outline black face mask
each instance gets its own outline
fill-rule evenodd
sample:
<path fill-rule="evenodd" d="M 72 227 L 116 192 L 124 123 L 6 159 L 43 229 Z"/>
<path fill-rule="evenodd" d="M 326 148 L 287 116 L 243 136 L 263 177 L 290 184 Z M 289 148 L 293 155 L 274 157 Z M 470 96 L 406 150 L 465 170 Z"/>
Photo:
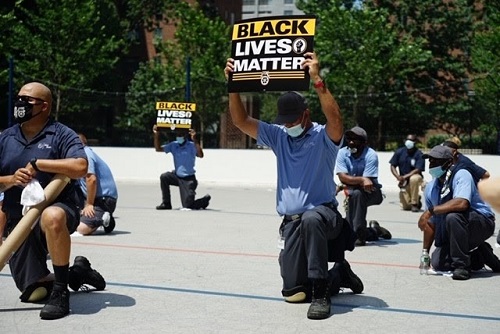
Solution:
<path fill-rule="evenodd" d="M 33 115 L 33 108 L 36 104 L 37 105 L 42 103 L 32 104 L 30 103 L 25 99 L 20 98 L 15 101 L 13 115 L 16 122 L 16 123 L 20 124 L 25 122 L 40 114 L 42 112 L 41 111 L 35 115 Z"/>

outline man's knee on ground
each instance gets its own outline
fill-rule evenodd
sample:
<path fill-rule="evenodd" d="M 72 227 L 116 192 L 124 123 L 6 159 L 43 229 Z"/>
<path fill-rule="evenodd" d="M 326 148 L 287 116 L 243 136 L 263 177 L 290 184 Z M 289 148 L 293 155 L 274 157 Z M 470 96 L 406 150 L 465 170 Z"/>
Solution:
<path fill-rule="evenodd" d="M 83 235 L 89 235 L 96 231 L 97 228 L 93 227 L 90 226 L 84 223 L 80 223 L 77 228 L 77 232 Z"/>

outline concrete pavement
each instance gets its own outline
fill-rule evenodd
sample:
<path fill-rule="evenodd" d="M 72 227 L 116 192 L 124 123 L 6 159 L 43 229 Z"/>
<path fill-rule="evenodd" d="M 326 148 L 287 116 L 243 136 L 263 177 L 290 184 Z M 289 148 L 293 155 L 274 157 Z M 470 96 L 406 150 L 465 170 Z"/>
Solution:
<path fill-rule="evenodd" d="M 286 304 L 281 297 L 281 281 L 277 259 L 277 232 L 280 220 L 275 211 L 275 191 L 273 187 L 225 186 L 200 181 L 198 196 L 210 193 L 213 199 L 206 211 L 156 211 L 155 207 L 160 201 L 159 183 L 134 181 L 118 183 L 120 196 L 115 216 L 117 225 L 114 233 L 106 235 L 101 231 L 96 235 L 84 237 L 72 237 L 72 257 L 83 254 L 107 280 L 106 291 L 87 293 L 71 293 L 71 315 L 56 321 L 41 321 L 38 315 L 42 305 L 21 303 L 7 266 L 0 274 L 0 332 L 5 333 L 232 333 L 362 333 L 418 333 L 434 331 L 449 333 L 500 333 L 500 275 L 483 270 L 467 281 L 457 281 L 441 276 L 420 276 L 418 266 L 421 244 L 421 234 L 416 225 L 419 214 L 400 211 L 397 192 L 388 191 L 382 205 L 369 208 L 368 219 L 374 219 L 392 232 L 393 239 L 369 244 L 346 254 L 353 269 L 364 282 L 365 290 L 360 296 L 344 291 L 332 299 L 332 316 L 327 320 L 313 321 L 306 318 L 308 304 Z M 172 190 L 173 206 L 179 208 L 180 201 L 177 189 Z M 495 253 L 500 256 L 500 249 L 495 248 Z M 494 236 L 488 241 L 494 245 Z"/>

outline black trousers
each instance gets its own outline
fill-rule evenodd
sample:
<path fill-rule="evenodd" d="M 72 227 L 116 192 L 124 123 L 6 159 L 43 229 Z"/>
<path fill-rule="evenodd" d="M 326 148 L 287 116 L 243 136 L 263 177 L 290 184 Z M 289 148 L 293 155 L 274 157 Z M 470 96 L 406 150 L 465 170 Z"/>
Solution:
<path fill-rule="evenodd" d="M 348 195 L 348 205 L 346 218 L 354 232 L 358 234 L 358 238 L 369 241 L 374 241 L 378 239 L 377 235 L 370 230 L 367 230 L 367 221 L 366 219 L 368 207 L 374 205 L 382 204 L 383 198 L 380 188 L 377 189 L 369 193 L 360 189 L 355 189 Z"/>
<path fill-rule="evenodd" d="M 180 191 L 181 203 L 183 208 L 199 209 L 202 203 L 199 203 L 199 200 L 195 200 L 196 193 L 196 189 L 198 185 L 195 175 L 184 177 L 183 178 L 179 177 L 173 172 L 167 172 L 160 175 L 160 182 L 162 194 L 162 200 L 167 206 L 171 206 L 171 201 L 170 186 L 178 186 Z"/>
<path fill-rule="evenodd" d="M 433 267 L 437 270 L 447 271 L 459 268 L 469 269 L 471 264 L 470 261 L 470 251 L 477 247 L 491 236 L 494 232 L 495 226 L 495 222 L 493 217 L 486 217 L 472 210 L 464 212 L 447 213 L 445 220 L 445 225 L 447 238 L 447 242 L 441 247 L 437 247 L 432 254 L 431 262 Z"/>
<path fill-rule="evenodd" d="M 280 234 L 284 241 L 284 247 L 281 251 L 279 257 L 280 270 L 283 281 L 283 291 L 289 291 L 299 287 L 307 287 L 311 279 L 326 279 L 328 276 L 328 260 L 333 257 L 329 252 L 330 247 L 329 243 L 336 243 L 338 239 L 342 249 L 337 249 L 338 254 L 332 255 L 338 261 L 342 261 L 344 257 L 345 246 L 347 243 L 343 238 L 350 239 L 350 235 L 346 236 L 343 232 L 343 228 L 344 220 L 339 212 L 332 206 L 321 205 L 312 209 L 293 219 L 290 217 L 285 216 L 280 227 Z"/>

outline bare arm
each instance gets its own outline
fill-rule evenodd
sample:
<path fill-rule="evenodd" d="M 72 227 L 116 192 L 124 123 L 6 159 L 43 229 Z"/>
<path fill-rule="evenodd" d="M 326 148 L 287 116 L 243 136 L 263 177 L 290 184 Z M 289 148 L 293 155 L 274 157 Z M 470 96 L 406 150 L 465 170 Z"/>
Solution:
<path fill-rule="evenodd" d="M 258 120 L 249 116 L 242 102 L 241 97 L 239 93 L 229 93 L 229 109 L 232 121 L 234 125 L 244 133 L 251 137 L 255 139 L 257 138 L 258 130 Z M 233 71 L 234 65 L 234 59 L 228 58 L 224 72 L 227 80 L 230 73 Z"/>
<path fill-rule="evenodd" d="M 433 208 L 434 214 L 444 214 L 452 212 L 460 212 L 468 210 L 470 206 L 470 204 L 468 200 L 461 198 L 454 198 L 442 204 L 438 205 Z"/>
<path fill-rule="evenodd" d="M 72 179 L 77 179 L 82 177 L 87 173 L 88 161 L 83 158 L 67 158 L 65 159 L 58 159 L 54 160 L 50 159 L 38 159 L 36 163 L 37 168 L 41 171 L 44 172 L 56 174 L 62 174 L 67 176 Z M 29 162 L 26 167 L 17 169 L 14 174 L 0 177 L 0 191 L 5 191 L 14 186 L 18 186 L 25 187 L 32 179 L 36 177 L 37 172 Z"/>
<path fill-rule="evenodd" d="M 370 178 L 361 176 L 352 176 L 346 173 L 337 173 L 338 177 L 342 184 L 348 185 L 349 186 L 362 188 L 364 191 L 369 192 L 375 190 L 375 187 L 372 180 Z"/>
<path fill-rule="evenodd" d="M 83 158 L 67 158 L 63 159 L 38 159 L 36 163 L 37 167 L 40 171 L 49 173 L 58 174 L 62 174 L 67 176 L 72 179 L 78 179 L 85 176 L 87 172 L 88 165 L 88 161 Z M 36 172 L 29 162 L 26 168 L 30 170 L 32 174 L 36 175 Z"/>
<path fill-rule="evenodd" d="M 200 158 L 202 158 L 204 157 L 204 153 L 199 143 L 196 138 L 196 132 L 194 129 L 190 129 L 189 132 L 191 139 L 195 145 L 196 149 L 196 156 Z"/>
<path fill-rule="evenodd" d="M 96 175 L 92 174 L 87 174 L 86 178 L 86 182 L 87 196 L 85 206 L 83 210 L 82 209 L 82 214 L 87 217 L 94 217 L 95 215 L 94 204 L 97 191 L 97 179 Z"/>
<path fill-rule="evenodd" d="M 154 147 L 156 152 L 163 152 L 163 150 L 160 144 L 159 135 L 158 128 L 157 130 L 157 125 L 154 125 L 153 127 L 154 143 Z"/>
<path fill-rule="evenodd" d="M 339 143 L 343 135 L 343 127 L 342 118 L 339 106 L 337 102 L 327 87 L 315 88 L 319 98 L 321 107 L 327 121 L 326 124 L 326 130 L 328 135 L 335 143 Z M 316 84 L 322 80 L 319 74 L 319 60 L 314 52 L 309 52 L 304 55 L 306 57 L 301 66 L 308 69 L 312 83 Z"/>

